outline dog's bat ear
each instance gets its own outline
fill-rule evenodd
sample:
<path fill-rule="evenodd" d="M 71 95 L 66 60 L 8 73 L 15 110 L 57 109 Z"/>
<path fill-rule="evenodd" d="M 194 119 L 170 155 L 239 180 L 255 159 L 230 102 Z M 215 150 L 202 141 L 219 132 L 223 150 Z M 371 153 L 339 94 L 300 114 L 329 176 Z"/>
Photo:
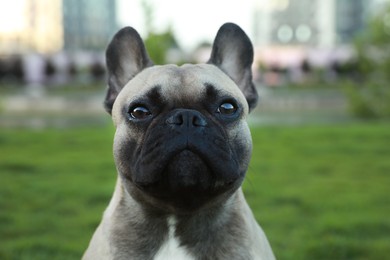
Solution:
<path fill-rule="evenodd" d="M 252 80 L 252 74 L 251 65 L 252 67 L 254 53 L 252 44 L 250 40 L 243 30 L 238 25 L 231 23 L 224 23 L 219 30 L 216 36 L 213 44 L 211 56 L 208 62 L 210 64 L 214 64 L 227 74 L 238 86 L 241 90 L 246 98 L 249 106 L 250 111 L 257 105 L 258 95 Z"/>
<path fill-rule="evenodd" d="M 144 44 L 140 36 L 136 30 L 130 27 L 126 27 L 117 32 L 108 46 L 106 52 L 106 61 L 108 72 L 108 89 L 104 104 L 106 111 L 111 114 L 113 105 L 117 96 L 126 83 L 142 70 L 153 65 L 153 63 L 149 57 Z"/>

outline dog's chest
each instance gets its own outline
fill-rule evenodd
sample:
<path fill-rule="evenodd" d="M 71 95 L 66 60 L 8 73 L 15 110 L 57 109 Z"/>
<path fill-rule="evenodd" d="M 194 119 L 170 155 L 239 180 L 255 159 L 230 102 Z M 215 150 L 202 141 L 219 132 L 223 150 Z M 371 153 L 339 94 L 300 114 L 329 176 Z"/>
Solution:
<path fill-rule="evenodd" d="M 184 247 L 180 246 L 180 243 L 175 235 L 175 231 L 176 221 L 174 217 L 169 217 L 168 219 L 169 233 L 168 238 L 160 248 L 158 252 L 156 254 L 153 260 L 190 260 L 195 259 L 191 255 L 189 251 Z"/>

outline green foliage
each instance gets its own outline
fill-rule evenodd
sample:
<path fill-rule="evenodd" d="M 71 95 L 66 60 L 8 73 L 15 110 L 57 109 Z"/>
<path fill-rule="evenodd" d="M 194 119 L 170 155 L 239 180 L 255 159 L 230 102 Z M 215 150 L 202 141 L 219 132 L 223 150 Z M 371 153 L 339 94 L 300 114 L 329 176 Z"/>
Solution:
<path fill-rule="evenodd" d="M 145 24 L 146 30 L 148 34 L 145 42 L 146 48 L 151 58 L 156 65 L 166 64 L 167 58 L 166 56 L 169 50 L 174 48 L 178 48 L 178 45 L 171 28 L 169 28 L 165 31 L 161 33 L 156 33 L 153 27 L 154 17 L 154 8 L 153 3 L 149 0 L 142 0 L 141 3 L 142 8 L 145 19 Z"/>
<path fill-rule="evenodd" d="M 389 46 L 390 32 L 390 4 L 386 4 L 382 10 L 374 16 L 370 18 L 366 29 L 356 40 L 355 44 L 358 54 L 358 66 L 359 72 L 367 76 L 377 78 L 378 76 L 388 80 L 390 79 L 390 50 Z"/>
<path fill-rule="evenodd" d="M 385 83 L 370 81 L 361 86 L 360 86 L 355 83 L 348 83 L 345 87 L 346 92 L 349 103 L 349 107 L 351 112 L 356 116 L 363 119 L 384 118 L 390 118 L 390 88 Z"/>
<path fill-rule="evenodd" d="M 174 37 L 173 33 L 171 29 L 159 34 L 157 33 L 149 33 L 149 34 L 145 41 L 146 48 L 151 58 L 155 64 L 160 65 L 167 63 L 166 60 L 166 56 L 168 51 L 173 48 L 178 48 L 178 45 Z"/>
<path fill-rule="evenodd" d="M 278 259 L 386 259 L 390 253 L 389 245 L 390 219 L 390 200 L 388 194 L 390 183 L 390 149 L 388 142 L 390 135 L 388 124 L 366 125 L 362 124 L 313 127 L 252 127 L 254 147 L 252 160 L 244 187 L 247 199 L 268 237 Z M 113 192 L 116 176 L 112 153 L 112 141 L 114 132 L 112 127 L 62 130 L 52 130 L 32 131 L 20 129 L 0 129 L 0 259 L 79 259 L 87 245 Z"/>
<path fill-rule="evenodd" d="M 370 19 L 367 28 L 361 36 L 356 39 L 355 45 L 357 52 L 357 56 L 356 69 L 359 74 L 359 78 L 364 80 L 353 84 L 349 84 L 346 88 L 346 91 L 351 110 L 356 116 L 367 119 L 374 118 L 390 118 L 390 89 L 388 83 L 390 79 L 390 49 L 389 45 L 390 35 L 390 4 L 386 4 L 382 10 Z"/>

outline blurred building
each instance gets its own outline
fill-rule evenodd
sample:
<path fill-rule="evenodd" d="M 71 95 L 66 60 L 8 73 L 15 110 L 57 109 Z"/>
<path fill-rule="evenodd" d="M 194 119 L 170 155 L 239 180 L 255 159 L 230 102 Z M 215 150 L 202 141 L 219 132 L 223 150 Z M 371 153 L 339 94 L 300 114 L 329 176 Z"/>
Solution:
<path fill-rule="evenodd" d="M 63 15 L 64 37 L 64 49 L 73 51 L 76 50 L 101 50 L 105 48 L 108 42 L 118 28 L 116 20 L 116 1 L 108 0 L 63 0 Z"/>
<path fill-rule="evenodd" d="M 257 44 L 264 45 L 303 45 L 317 47 L 332 47 L 341 44 L 349 43 L 364 27 L 367 15 L 367 11 L 373 3 L 366 0 L 279 0 L 274 2 L 278 4 L 258 7 L 255 14 L 255 35 Z"/>
<path fill-rule="evenodd" d="M 335 1 L 335 29 L 336 37 L 335 41 L 342 44 L 351 42 L 356 35 L 363 31 L 368 13 L 370 1 L 364 0 L 341 0 Z"/>
<path fill-rule="evenodd" d="M 118 28 L 116 20 L 116 1 L 108 0 L 12 0 L 12 1 L 0 1 L 0 55 L 24 54 L 25 53 L 36 52 L 44 54 L 50 54 L 55 53 L 63 49 L 70 50 L 103 50 L 114 33 Z"/>
<path fill-rule="evenodd" d="M 13 1 L 2 1 L 0 4 L 0 54 L 17 54 L 31 52 L 51 53 L 57 51 L 63 47 L 63 37 L 61 0 L 15 0 Z"/>

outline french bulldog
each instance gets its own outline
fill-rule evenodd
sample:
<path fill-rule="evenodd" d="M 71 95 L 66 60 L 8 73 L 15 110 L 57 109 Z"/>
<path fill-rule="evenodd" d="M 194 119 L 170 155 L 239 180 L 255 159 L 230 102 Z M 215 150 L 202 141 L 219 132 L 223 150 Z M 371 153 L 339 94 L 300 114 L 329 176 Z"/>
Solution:
<path fill-rule="evenodd" d="M 114 139 L 113 152 L 118 175 L 115 191 L 101 221 L 82 259 L 134 259 L 138 260 L 175 259 L 263 259 L 272 260 L 274 256 L 265 234 L 257 223 L 243 195 L 241 186 L 251 158 L 252 140 L 246 120 L 249 112 L 256 106 L 258 96 L 252 80 L 253 47 L 248 37 L 240 27 L 232 23 L 226 23 L 219 30 L 214 41 L 210 59 L 206 64 L 164 65 L 154 65 L 139 34 L 131 27 L 122 28 L 113 38 L 106 51 L 106 60 L 108 72 L 108 89 L 104 107 L 112 117 L 116 130 Z"/>

